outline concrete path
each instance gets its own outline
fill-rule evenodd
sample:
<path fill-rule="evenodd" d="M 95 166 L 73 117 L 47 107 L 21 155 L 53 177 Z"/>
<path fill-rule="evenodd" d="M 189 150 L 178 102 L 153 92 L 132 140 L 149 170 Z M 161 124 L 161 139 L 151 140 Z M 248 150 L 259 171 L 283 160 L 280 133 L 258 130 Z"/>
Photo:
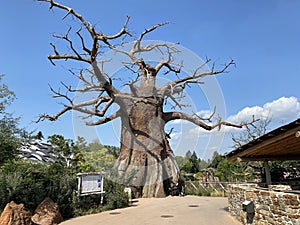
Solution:
<path fill-rule="evenodd" d="M 213 197 L 214 198 L 208 197 L 187 196 L 183 197 L 171 197 L 163 198 L 139 199 L 134 201 L 132 206 L 127 208 L 104 212 L 97 214 L 80 217 L 63 222 L 61 225 L 99 225 L 103 224 L 108 225 L 163 225 L 167 224 L 176 225 L 242 225 L 235 218 L 231 217 L 227 209 L 227 198 Z"/>

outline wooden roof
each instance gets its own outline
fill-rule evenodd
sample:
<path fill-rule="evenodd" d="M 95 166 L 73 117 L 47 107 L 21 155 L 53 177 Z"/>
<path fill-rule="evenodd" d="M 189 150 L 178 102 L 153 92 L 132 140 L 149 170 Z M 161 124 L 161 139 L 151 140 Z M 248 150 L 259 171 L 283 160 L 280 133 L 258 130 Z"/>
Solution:
<path fill-rule="evenodd" d="M 272 161 L 279 160 L 277 161 L 296 160 L 300 160 L 300 118 L 288 124 L 278 128 L 242 146 L 227 154 L 226 156 L 229 161 Z"/>

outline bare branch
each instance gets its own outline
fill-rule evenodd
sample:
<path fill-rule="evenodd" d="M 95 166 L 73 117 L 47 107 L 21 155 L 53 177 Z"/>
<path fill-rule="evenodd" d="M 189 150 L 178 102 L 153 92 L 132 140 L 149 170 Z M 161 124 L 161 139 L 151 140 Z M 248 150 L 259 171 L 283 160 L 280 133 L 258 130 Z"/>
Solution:
<path fill-rule="evenodd" d="M 170 131 L 167 133 L 166 132 L 166 137 L 169 139 L 171 139 L 171 134 L 174 128 L 173 126 Z"/>
<path fill-rule="evenodd" d="M 145 31 L 141 33 L 140 37 L 136 40 L 133 46 L 133 49 L 140 51 L 141 50 L 141 46 L 140 45 L 142 40 L 145 35 L 149 33 L 162 26 L 164 26 L 170 23 L 166 22 L 165 22 L 163 23 L 154 25 L 154 26 L 150 28 L 145 30 Z"/>
<path fill-rule="evenodd" d="M 85 62 L 90 63 L 90 60 L 88 59 L 72 55 L 64 54 L 62 55 L 55 55 L 51 56 L 53 55 L 48 56 L 48 58 L 51 62 L 51 63 L 55 65 L 53 62 L 53 60 L 62 59 L 66 60 L 70 59 L 74 60 L 81 61 Z"/>
<path fill-rule="evenodd" d="M 94 109 L 94 111 L 96 115 L 101 117 L 104 116 L 110 106 L 113 104 L 114 100 L 115 99 L 108 99 L 110 100 L 103 98 L 102 98 L 95 104 Z M 107 103 L 102 109 L 99 113 L 98 108 L 102 103 L 102 102 L 106 102 L 107 100 Z"/>
<path fill-rule="evenodd" d="M 50 90 L 55 94 L 51 97 L 56 98 L 63 98 L 67 100 L 70 104 L 73 104 L 73 101 L 66 95 L 68 94 L 64 94 L 60 93 L 59 89 L 58 91 L 55 90 L 49 85 Z"/>
<path fill-rule="evenodd" d="M 198 119 L 204 121 L 212 122 L 212 119 L 216 112 L 216 107 L 214 107 L 214 109 L 210 116 L 208 117 L 201 117 L 195 113 L 193 115 Z"/>
<path fill-rule="evenodd" d="M 189 83 L 200 83 L 202 82 L 198 80 L 207 76 L 212 76 L 224 73 L 231 65 L 235 65 L 235 64 L 234 60 L 232 60 L 228 63 L 224 65 L 222 69 L 218 70 L 214 70 L 214 65 L 210 71 L 203 72 L 199 73 L 200 70 L 212 60 L 208 59 L 203 63 L 203 64 L 198 67 L 192 75 L 181 78 L 173 81 L 160 88 L 159 87 L 158 93 L 163 96 L 167 96 L 168 95 L 172 92 L 171 90 L 175 87 L 183 83 L 185 88 L 185 84 Z"/>
<path fill-rule="evenodd" d="M 83 50 L 89 54 L 87 55 L 91 55 L 91 51 L 87 48 L 86 48 L 84 40 L 81 34 L 80 35 L 81 29 L 81 27 L 76 33 L 79 37 L 81 41 L 82 47 Z"/>
<path fill-rule="evenodd" d="M 50 3 L 50 9 L 53 9 L 51 8 L 56 7 L 64 10 L 68 12 L 67 13 L 62 19 L 65 19 L 67 16 L 72 15 L 77 18 L 77 19 L 81 21 L 81 22 L 89 32 L 92 37 L 95 37 L 96 33 L 92 25 L 85 20 L 81 15 L 76 12 L 71 8 L 58 3 L 53 1 L 54 0 L 36 0 L 42 2 L 46 2 Z"/>
<path fill-rule="evenodd" d="M 170 113 L 165 113 L 163 116 L 163 118 L 166 123 L 173 120 L 180 119 L 186 120 L 195 124 L 201 127 L 206 130 L 212 130 L 216 128 L 220 129 L 222 125 L 223 126 L 229 126 L 237 128 L 241 128 L 259 121 L 259 119 L 256 119 L 253 117 L 252 121 L 248 122 L 243 122 L 239 124 L 236 124 L 224 121 L 220 118 L 218 120 L 215 124 L 211 125 L 209 125 L 203 122 L 203 120 L 196 118 L 198 117 L 193 116 L 180 112 L 168 112 Z"/>
<path fill-rule="evenodd" d="M 69 36 L 68 38 L 70 32 L 72 28 L 73 27 L 69 27 L 69 28 L 64 36 L 58 36 L 54 34 L 53 37 L 60 39 L 63 39 L 67 41 L 68 42 L 71 49 L 75 54 L 78 58 L 79 59 L 83 58 L 81 56 L 74 47 L 73 44 L 73 43 L 69 38 Z M 60 55 L 58 54 L 57 53 L 56 51 L 56 54 L 57 55 Z"/>
<path fill-rule="evenodd" d="M 130 35 L 128 31 L 127 32 L 127 28 L 130 18 L 130 16 L 127 16 L 127 18 L 123 27 L 120 31 L 120 32 L 114 35 L 110 36 L 106 36 L 105 35 L 106 39 L 111 39 L 109 40 L 113 39 L 116 39 L 120 37 L 125 34 L 126 34 Z"/>
<path fill-rule="evenodd" d="M 104 124 L 117 118 L 120 117 L 120 113 L 119 111 L 111 115 L 106 117 L 103 119 L 101 119 L 95 122 L 87 122 L 86 125 L 90 126 L 94 126 Z"/>
<path fill-rule="evenodd" d="M 162 59 L 160 63 L 158 63 L 155 67 L 157 74 L 161 69 L 163 67 L 167 67 L 169 70 L 170 71 L 174 72 L 175 74 L 180 73 L 182 67 L 182 63 L 179 67 L 179 69 L 176 69 L 173 65 L 172 67 L 170 63 L 173 61 L 172 56 L 173 54 L 179 52 L 175 47 L 170 47 L 171 46 L 167 45 L 163 47 L 167 48 L 166 49 L 168 54 L 168 60 Z M 162 55 L 164 54 L 161 50 Z"/>
<path fill-rule="evenodd" d="M 45 121 L 43 120 L 47 119 L 51 121 L 55 121 L 62 115 L 68 111 L 69 111 L 73 108 L 69 106 L 65 106 L 62 110 L 55 115 L 53 116 L 47 115 L 49 114 L 44 114 L 40 115 L 36 122 L 37 123 L 41 121 Z"/>

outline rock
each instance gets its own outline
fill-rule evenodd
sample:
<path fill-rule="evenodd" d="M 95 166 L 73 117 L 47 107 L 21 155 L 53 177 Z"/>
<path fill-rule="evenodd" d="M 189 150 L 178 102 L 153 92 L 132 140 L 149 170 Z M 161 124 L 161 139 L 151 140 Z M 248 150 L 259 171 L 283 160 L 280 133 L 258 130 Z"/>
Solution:
<path fill-rule="evenodd" d="M 63 221 L 63 219 L 59 211 L 59 208 L 57 204 L 52 201 L 49 197 L 46 197 L 44 201 L 40 203 L 35 211 L 35 213 L 31 219 L 35 224 L 42 225 L 54 225 L 59 223 Z"/>
<path fill-rule="evenodd" d="M 0 225 L 31 225 L 33 224 L 31 220 L 31 213 L 25 209 L 24 204 L 16 204 L 15 202 L 11 201 L 11 202 L 7 204 L 2 213 L 0 219 Z"/>

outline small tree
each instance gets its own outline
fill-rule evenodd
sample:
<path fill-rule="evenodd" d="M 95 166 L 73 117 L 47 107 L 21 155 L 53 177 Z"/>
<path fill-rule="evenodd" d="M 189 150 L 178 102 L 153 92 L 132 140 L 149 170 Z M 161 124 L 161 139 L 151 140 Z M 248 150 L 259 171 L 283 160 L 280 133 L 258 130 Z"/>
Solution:
<path fill-rule="evenodd" d="M 55 66 L 55 60 L 72 60 L 87 64 L 88 68 L 79 72 L 69 71 L 74 75 L 84 84 L 82 88 L 74 88 L 69 85 L 63 85 L 70 92 L 98 92 L 97 97 L 77 103 L 68 95 L 51 88 L 56 98 L 62 98 L 66 100 L 63 109 L 55 115 L 42 114 L 40 120 L 47 119 L 54 121 L 67 112 L 73 110 L 83 113 L 94 120 L 88 121 L 86 125 L 95 126 L 104 124 L 120 117 L 122 125 L 120 143 L 120 152 L 115 166 L 117 173 L 120 177 L 126 177 L 130 174 L 135 174 L 130 182 L 130 186 L 139 187 L 140 193 L 143 197 L 158 197 L 167 195 L 171 183 L 178 179 L 179 171 L 174 155 L 169 144 L 168 137 L 164 129 L 166 124 L 172 121 L 180 119 L 189 121 L 207 130 L 218 128 L 223 125 L 241 127 L 246 123 L 234 124 L 219 120 L 214 124 L 207 124 L 205 120 L 212 119 L 202 118 L 195 114 L 187 114 L 181 111 L 184 106 L 180 101 L 185 89 L 191 85 L 201 83 L 204 77 L 217 75 L 226 72 L 229 67 L 235 64 L 233 59 L 217 70 L 213 63 L 210 71 L 202 70 L 212 61 L 208 59 L 200 65 L 190 74 L 181 73 L 184 62 L 180 65 L 174 65 L 174 57 L 178 51 L 176 47 L 165 43 L 145 44 L 143 41 L 146 36 L 160 27 L 164 26 L 168 23 L 158 24 L 145 30 L 136 38 L 128 31 L 129 16 L 125 23 L 118 33 L 111 35 L 107 35 L 99 31 L 81 15 L 71 8 L 51 0 L 38 0 L 50 4 L 50 9 L 57 8 L 63 10 L 66 14 L 64 18 L 71 16 L 79 21 L 82 27 L 75 33 L 79 41 L 79 47 L 71 37 L 72 27 L 68 29 L 65 35 L 54 35 L 55 38 L 66 41 L 68 48 L 68 53 L 61 53 L 55 44 L 51 44 L 54 54 L 47 57 Z M 105 69 L 106 61 L 99 59 L 107 49 L 111 50 L 125 58 L 124 67 L 131 73 L 132 79 L 123 83 L 129 87 L 129 91 L 123 91 L 121 86 L 117 86 L 115 80 L 124 80 L 124 76 L 117 79 L 106 73 Z M 142 53 L 161 52 L 161 57 L 157 59 L 158 63 L 148 62 L 143 59 Z M 158 84 L 157 80 L 160 74 L 173 74 L 172 81 L 162 85 Z M 165 111 L 164 106 L 169 99 L 177 111 Z M 120 108 L 108 115 L 109 110 L 114 103 Z M 129 49 L 123 46 L 131 40 L 132 44 Z"/>
<path fill-rule="evenodd" d="M 232 147 L 235 149 L 240 147 L 243 145 L 248 143 L 265 134 L 266 134 L 267 130 L 268 127 L 271 122 L 271 118 L 268 116 L 264 118 L 262 118 L 254 124 L 252 124 L 245 126 L 246 129 L 239 133 L 235 135 L 232 135 L 232 140 L 234 143 L 234 145 Z"/>
<path fill-rule="evenodd" d="M 233 147 L 235 149 L 240 147 L 262 136 L 267 133 L 267 131 L 268 127 L 271 122 L 271 118 L 268 116 L 264 118 L 262 118 L 254 124 L 250 124 L 249 126 L 245 126 L 246 129 L 239 133 L 235 135 L 232 135 L 232 140 L 234 144 Z M 246 171 L 250 171 L 251 174 L 259 174 L 260 177 L 263 181 L 265 178 L 263 171 L 263 166 L 261 162 L 257 162 L 253 161 L 255 162 L 249 162 L 233 163 L 236 165 L 243 166 L 243 170 Z M 252 178 L 254 177 L 253 175 Z"/>
<path fill-rule="evenodd" d="M 80 149 L 74 142 L 74 141 L 70 139 L 66 139 L 61 135 L 59 135 L 55 134 L 48 137 L 48 142 L 52 144 L 53 148 L 53 150 L 56 154 L 58 157 L 58 162 L 62 164 L 65 167 L 71 168 L 75 171 L 80 172 L 83 170 L 85 170 L 87 166 L 85 162 L 84 158 Z"/>
<path fill-rule="evenodd" d="M 96 141 L 93 142 L 88 144 L 85 151 L 81 152 L 83 153 L 83 157 L 85 161 L 93 171 L 101 172 L 102 171 L 110 171 L 110 170 L 113 166 L 116 159 L 113 154 L 110 153 L 108 149 Z"/>
<path fill-rule="evenodd" d="M 18 118 L 13 118 L 11 114 L 6 112 L 6 108 L 12 103 L 15 98 L 15 93 L 10 90 L 6 84 L 2 83 L 2 78 L 3 80 L 4 75 L 0 75 L 0 165 L 2 165 L 5 161 L 13 159 L 17 156 L 18 152 L 18 148 L 21 142 L 20 139 L 24 131 L 18 128 Z"/>

